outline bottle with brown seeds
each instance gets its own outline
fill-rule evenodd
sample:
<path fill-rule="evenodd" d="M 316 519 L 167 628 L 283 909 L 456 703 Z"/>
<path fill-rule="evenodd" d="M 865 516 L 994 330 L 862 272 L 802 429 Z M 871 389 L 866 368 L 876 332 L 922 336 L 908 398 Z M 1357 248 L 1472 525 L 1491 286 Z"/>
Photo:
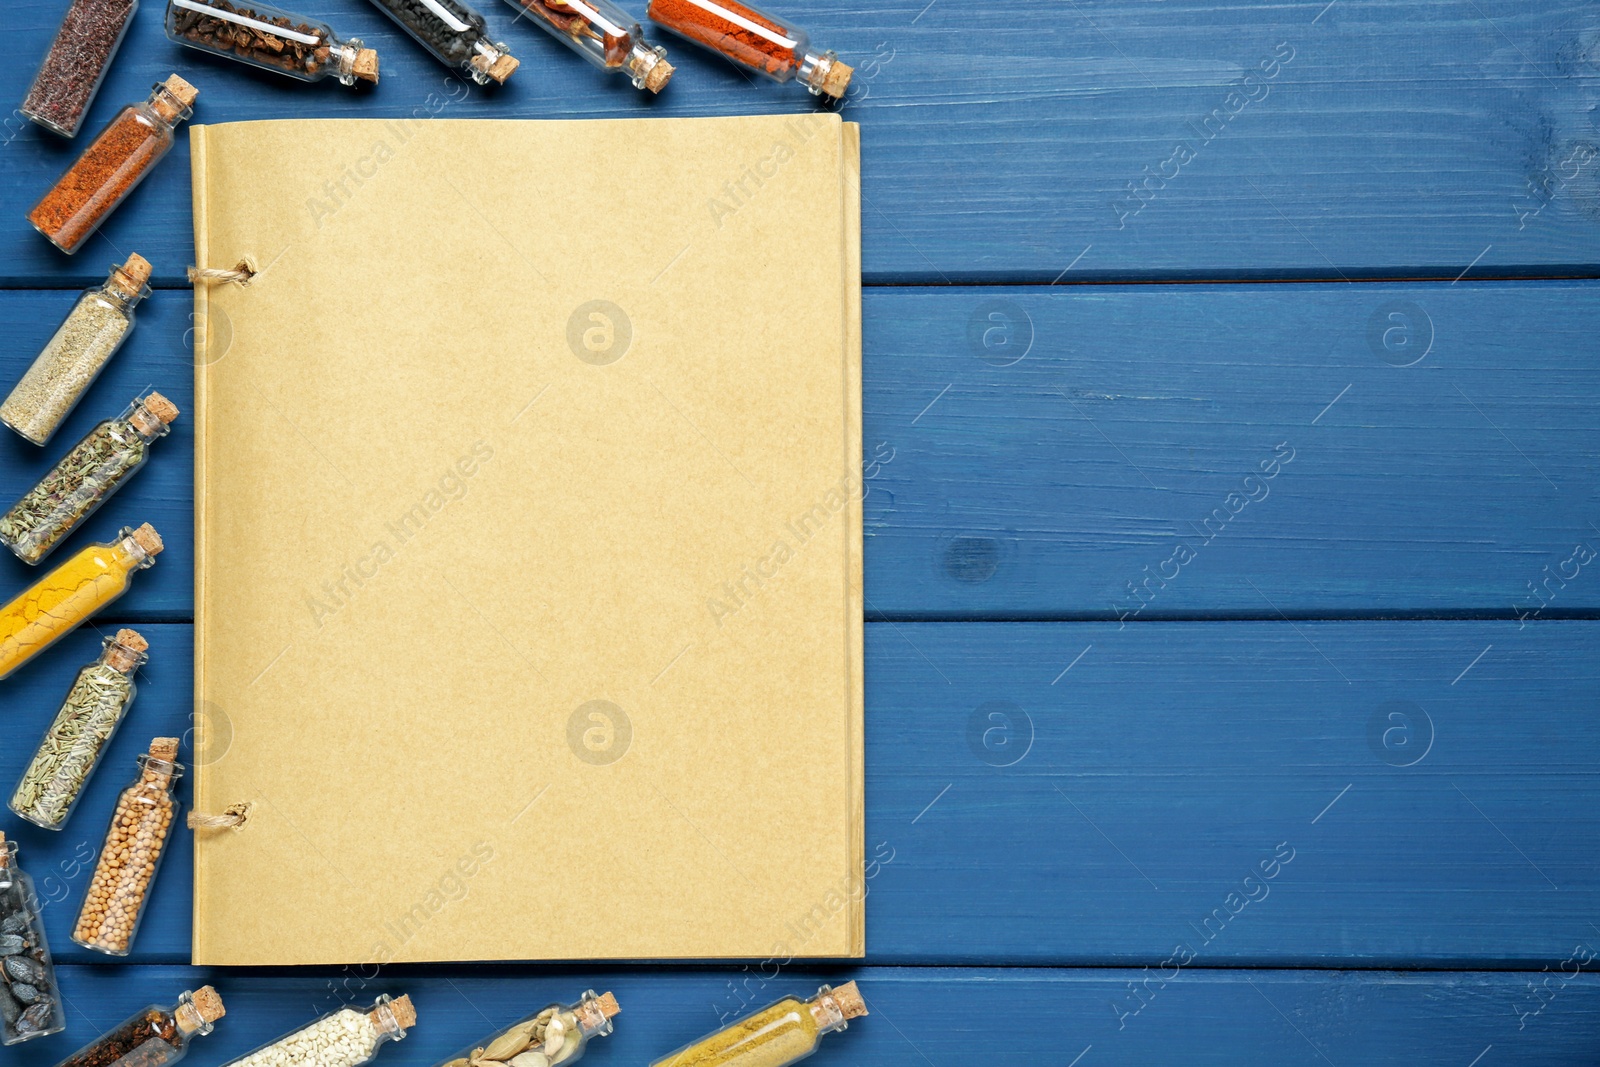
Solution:
<path fill-rule="evenodd" d="M 342 40 L 327 24 L 295 15 L 262 3 L 236 3 L 231 0 L 168 0 L 165 21 L 166 35 L 175 42 L 312 83 L 332 75 L 347 87 L 359 80 L 375 84 L 380 76 L 377 52 L 363 47 L 360 39 Z"/>
<path fill-rule="evenodd" d="M 57 33 L 20 108 L 20 113 L 48 130 L 67 138 L 75 136 L 138 9 L 138 0 L 73 0 L 67 9 Z"/>
<path fill-rule="evenodd" d="M 31 877 L 17 865 L 17 845 L 0 832 L 0 1044 L 10 1045 L 60 1032 L 65 1026 L 65 1017 L 40 912 L 40 906 Z"/>
<path fill-rule="evenodd" d="M 60 1063 L 57 1067 L 167 1067 L 187 1055 L 193 1038 L 208 1035 L 225 1012 L 221 998 L 211 986 L 204 986 L 194 991 L 181 993 L 176 1004 L 170 1008 L 151 1004 Z"/>
<path fill-rule="evenodd" d="M 588 989 L 574 1005 L 555 1003 L 510 1025 L 436 1066 L 443 1067 L 555 1067 L 575 1062 L 582 1057 L 590 1038 L 608 1036 L 613 1032 L 612 1018 L 621 1011 L 612 993 L 598 994 Z"/>

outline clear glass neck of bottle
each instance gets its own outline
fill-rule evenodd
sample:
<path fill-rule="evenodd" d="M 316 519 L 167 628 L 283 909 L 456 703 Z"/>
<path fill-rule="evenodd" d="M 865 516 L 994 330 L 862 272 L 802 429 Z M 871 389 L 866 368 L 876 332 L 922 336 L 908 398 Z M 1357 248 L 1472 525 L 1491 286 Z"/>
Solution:
<path fill-rule="evenodd" d="M 125 309 L 131 309 L 151 294 L 151 290 L 148 284 L 138 282 L 127 274 L 121 266 L 113 266 L 105 283 L 100 290 L 102 294 Z"/>
<path fill-rule="evenodd" d="M 667 53 L 664 47 L 656 46 L 652 47 L 642 40 L 635 43 L 626 61 L 626 66 L 635 89 L 649 88 L 652 92 L 659 92 L 672 72 L 671 66 L 667 65 L 662 69 Z M 653 78 L 652 71 L 656 72 Z"/>
<path fill-rule="evenodd" d="M 18 848 L 17 842 L 4 839 L 0 835 L 0 871 L 9 871 L 15 868 L 15 864 Z M 11 883 L 9 875 L 0 874 L 0 888 L 8 887 Z"/>
<path fill-rule="evenodd" d="M 583 993 L 574 1009 L 580 1029 L 585 1039 L 598 1036 L 609 1036 L 614 1028 L 610 1016 L 616 1012 L 615 1001 L 611 999 L 611 1014 L 606 1011 L 606 1002 L 591 988 Z M 606 997 L 611 998 L 609 992 Z"/>
<path fill-rule="evenodd" d="M 143 400 L 138 400 L 123 414 L 122 419 L 134 431 L 148 442 L 164 436 L 170 431 L 170 426 L 146 406 Z"/>
<path fill-rule="evenodd" d="M 205 1036 L 210 1034 L 214 1028 L 214 1023 L 205 1019 L 194 1002 L 192 992 L 180 993 L 178 1003 L 171 1012 L 178 1027 L 187 1035 L 196 1036 Z"/>
<path fill-rule="evenodd" d="M 807 47 L 802 56 L 796 76 L 808 89 L 814 95 L 827 95 L 833 97 L 841 95 L 842 86 L 836 88 L 837 76 L 843 71 L 836 71 L 836 67 L 842 67 L 838 64 L 837 53 L 833 51 L 818 53 Z"/>
<path fill-rule="evenodd" d="M 181 763 L 162 759 L 144 753 L 137 756 L 137 763 L 141 773 L 140 784 L 147 780 L 170 791 L 181 777 L 185 768 Z"/>
<path fill-rule="evenodd" d="M 820 1034 L 826 1034 L 847 1029 L 850 1018 L 866 1014 L 866 1008 L 853 981 L 836 990 L 826 985 L 821 987 L 815 997 L 805 1002 L 817 1025 Z"/>
<path fill-rule="evenodd" d="M 116 547 L 117 553 L 124 559 L 131 570 L 141 570 L 153 566 L 154 556 L 145 550 L 135 537 L 132 528 L 125 528 L 120 532 Z"/>
<path fill-rule="evenodd" d="M 369 1016 L 376 1026 L 380 1043 L 384 1041 L 399 1041 L 406 1037 L 407 1029 L 403 1022 L 397 1017 L 393 998 L 385 994 L 378 998 Z"/>
<path fill-rule="evenodd" d="M 170 128 L 187 119 L 192 115 L 192 107 L 184 102 L 164 83 L 158 83 L 153 88 L 151 95 L 146 103 L 147 110 L 156 118 Z"/>
<path fill-rule="evenodd" d="M 120 642 L 116 635 L 104 638 L 102 652 L 97 663 L 110 666 L 124 674 L 132 675 L 138 668 L 148 661 L 147 651 Z"/>

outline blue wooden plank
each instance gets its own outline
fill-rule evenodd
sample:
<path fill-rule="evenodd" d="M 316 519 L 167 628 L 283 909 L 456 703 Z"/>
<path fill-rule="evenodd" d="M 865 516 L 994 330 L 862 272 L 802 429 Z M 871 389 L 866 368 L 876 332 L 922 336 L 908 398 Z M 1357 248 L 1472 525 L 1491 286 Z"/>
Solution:
<path fill-rule="evenodd" d="M 953 971 L 935 968 L 792 969 L 758 978 L 732 968 L 651 970 L 464 968 L 450 974 L 412 970 L 270 974 L 169 967 L 62 968 L 70 1022 L 67 1032 L 7 1051 L 14 1062 L 43 1067 L 150 1002 L 211 981 L 229 1009 L 213 1034 L 192 1046 L 199 1063 L 223 1063 L 350 1001 L 367 1005 L 381 993 L 408 993 L 418 1007 L 419 1022 L 406 1039 L 381 1051 L 383 1067 L 428 1067 L 517 1018 L 590 987 L 614 992 L 622 1008 L 613 1035 L 591 1044 L 585 1065 L 641 1065 L 716 1028 L 725 1014 L 790 995 L 811 995 L 821 983 L 857 979 L 870 1014 L 824 1040 L 813 1062 L 819 1067 L 863 1063 L 893 1067 L 955 1067 L 976 1062 L 997 1067 L 1144 1065 L 1160 1062 L 1298 1067 L 1384 1063 L 1536 1065 L 1591 1062 L 1600 1020 L 1600 979 L 1561 972 L 1565 954 L 1543 973 L 1266 972 L 1183 970 L 1162 986 L 1144 970 L 1044 971 L 1016 968 Z M 1131 1015 L 1127 1005 L 1140 1003 L 1131 989 L 1143 990 L 1143 1010 Z"/>
<path fill-rule="evenodd" d="M 817 40 L 860 68 L 846 112 L 864 127 L 864 265 L 869 281 L 1027 280 L 1200 276 L 1436 276 L 1592 272 L 1600 261 L 1600 166 L 1593 102 L 1600 78 L 1594 59 L 1600 12 L 1583 0 L 1430 0 L 1402 5 L 1365 3 L 1225 4 L 1204 0 L 1132 5 L 1109 0 L 1010 3 L 999 18 L 975 20 L 967 5 L 909 0 L 872 4 L 819 0 L 798 11 Z M 669 40 L 680 73 L 658 100 L 593 70 L 534 27 L 514 25 L 510 8 L 484 2 L 493 27 L 528 62 L 503 90 L 468 89 L 365 3 L 309 5 L 381 51 L 385 78 L 370 94 L 279 79 L 172 45 L 160 32 L 161 4 L 143 9 L 86 125 L 89 132 L 174 69 L 201 88 L 197 121 L 319 116 L 574 117 L 806 112 L 815 105 L 796 87 L 754 83 L 721 61 Z M 191 253 L 186 150 L 181 147 L 84 252 L 70 261 L 33 234 L 21 217 L 76 149 L 11 115 L 0 154 L 0 282 L 82 281 L 118 248 L 144 251 L 168 280 L 178 278 Z M 63 10 L 62 0 L 18 0 L 7 9 L 12 61 L 0 75 L 0 97 L 20 100 Z M 309 161 L 337 177 L 347 161 Z"/>
<path fill-rule="evenodd" d="M 1600 678 L 1600 622 L 1367 622 L 1324 623 L 868 624 L 867 723 L 868 961 L 879 963 L 1138 965 L 1166 960 L 1178 943 L 1190 944 L 1200 966 L 1541 966 L 1587 936 L 1600 896 L 1600 785 L 1592 771 L 1600 730 L 1588 715 Z M 152 735 L 187 731 L 191 693 L 188 626 L 153 625 L 143 694 L 111 756 L 64 833 L 18 828 L 28 865 L 45 884 L 48 929 L 64 960 L 93 960 L 66 940 L 86 878 L 81 855 L 95 845 L 134 755 Z M 94 637 L 87 633 L 6 684 L 8 745 L 0 753 L 0 787 L 10 788 Z M 143 962 L 187 961 L 190 905 L 187 846 L 174 853 L 136 952 Z"/>
<path fill-rule="evenodd" d="M 1600 552 L 1600 366 L 1590 357 L 1600 286 L 1593 283 L 1463 283 L 1452 285 L 1133 286 L 1062 289 L 873 289 L 866 294 L 865 433 L 871 487 L 865 503 L 867 591 L 871 613 L 895 618 L 1079 618 L 1474 613 L 1550 618 L 1600 609 L 1600 565 L 1573 551 Z M 187 293 L 163 290 L 146 303 L 132 340 L 48 450 L 0 432 L 0 499 L 13 500 L 85 429 L 150 385 L 190 410 Z M 168 538 L 168 554 L 113 611 L 112 617 L 183 620 L 192 614 L 191 421 L 184 418 L 139 478 L 71 543 L 112 535 L 121 524 L 151 521 Z M 16 380 L 71 303 L 70 293 L 0 292 L 0 384 Z M 0 560 L 0 588 L 19 589 L 33 573 L 10 557 Z"/>

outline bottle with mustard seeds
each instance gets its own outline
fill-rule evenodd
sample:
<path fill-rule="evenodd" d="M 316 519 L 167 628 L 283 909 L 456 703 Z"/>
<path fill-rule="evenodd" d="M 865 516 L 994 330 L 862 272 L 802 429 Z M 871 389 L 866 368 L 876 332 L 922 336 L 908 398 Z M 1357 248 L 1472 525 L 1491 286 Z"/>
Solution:
<path fill-rule="evenodd" d="M 654 1062 L 650 1067 L 785 1067 L 814 1053 L 823 1035 L 847 1028 L 849 1019 L 867 1015 L 867 1009 L 854 981 L 834 989 L 824 985 L 809 1001 L 789 996 Z"/>

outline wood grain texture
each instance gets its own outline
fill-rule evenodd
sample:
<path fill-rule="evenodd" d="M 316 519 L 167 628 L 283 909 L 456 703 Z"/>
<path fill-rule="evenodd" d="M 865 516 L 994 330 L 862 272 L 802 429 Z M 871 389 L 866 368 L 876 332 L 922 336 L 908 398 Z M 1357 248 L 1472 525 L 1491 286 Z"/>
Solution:
<path fill-rule="evenodd" d="M 802 6 L 807 29 L 859 69 L 846 114 L 864 123 L 864 265 L 868 281 L 1052 280 L 1085 278 L 1437 276 L 1591 272 L 1600 264 L 1600 134 L 1594 125 L 1600 12 L 1582 0 L 1425 0 L 1415 3 L 1143 3 L 1031 0 L 982 21 L 951 0 L 894 0 L 879 4 L 824 0 Z M 502 91 L 469 91 L 376 10 L 354 2 L 320 13 L 381 52 L 384 78 L 372 93 L 293 82 L 171 44 L 160 31 L 161 4 L 142 10 L 78 142 L 174 69 L 200 87 L 197 122 L 276 117 L 586 117 L 808 112 L 813 102 L 797 87 L 755 83 L 723 61 L 663 36 L 680 71 L 658 100 L 598 73 L 501 4 L 483 3 L 492 25 L 526 63 Z M 75 260 L 59 255 L 21 217 L 78 149 L 11 115 L 0 148 L 0 283 L 33 285 L 85 281 L 119 250 L 143 251 L 171 282 L 192 256 L 186 147 L 179 149 Z M 12 61 L 0 75 L 0 97 L 20 101 L 61 15 L 58 0 L 18 0 L 7 9 Z M 355 160 L 306 160 L 337 184 Z M 730 182 L 755 161 L 729 160 Z M 530 196 L 547 184 L 530 175 Z"/>
<path fill-rule="evenodd" d="M 869 615 L 896 618 L 1126 618 L 1472 613 L 1553 618 L 1600 609 L 1600 561 L 1573 559 L 1577 545 L 1600 554 L 1600 367 L 1592 357 L 1592 325 L 1600 309 L 1596 283 L 1461 283 L 1457 285 L 1128 286 L 1085 289 L 871 289 L 865 297 L 866 562 Z M 162 389 L 187 412 L 192 406 L 188 295 L 164 290 L 145 303 L 133 338 L 47 450 L 0 433 L 0 499 L 14 500 L 85 431 L 147 387 Z M 192 428 L 186 416 L 129 488 L 90 522 L 73 545 L 149 520 L 167 537 L 168 553 L 107 616 L 182 621 L 192 613 Z M 69 292 L 0 291 L 0 382 L 18 378 L 72 303 Z M 2 587 L 20 589 L 34 573 L 8 556 L 0 562 Z M 317 427 L 285 424 L 281 432 L 316 439 Z"/>
<path fill-rule="evenodd" d="M 1598 728 L 1585 713 L 1600 682 L 1600 622 L 1416 622 L 1048 624 L 868 624 L 867 641 L 868 961 L 879 964 L 1157 964 L 1187 943 L 1198 965 L 1541 967 L 1600 934 L 1587 924 L 1600 900 L 1600 786 L 1591 770 Z M 47 926 L 63 960 L 92 959 L 66 939 L 106 817 L 151 735 L 190 735 L 190 631 L 186 625 L 143 626 L 152 646 L 137 705 L 65 832 L 18 827 L 17 835 L 47 905 Z M 19 742 L 0 751 L 0 785 L 14 783 L 77 668 L 98 646 L 86 631 L 9 685 L 7 731 Z M 188 960 L 190 842 L 178 841 L 135 953 L 141 963 Z M 233 726 L 225 708 L 210 709 L 214 759 L 224 759 Z M 733 826 L 700 828 L 734 852 Z M 431 887 L 432 868 L 412 873 L 420 900 Z M 314 877 L 328 860 L 308 852 L 302 877 Z M 306 714 L 337 716 L 340 710 L 307 701 Z"/>
<path fill-rule="evenodd" d="M 952 1067 L 975 1061 L 998 1067 L 1145 1065 L 1157 1062 L 1232 1065 L 1247 1062 L 1292 1067 L 1412 1062 L 1434 1064 L 1538 1065 L 1588 1062 L 1600 1047 L 1594 1036 L 1600 1017 L 1600 981 L 1593 975 L 1291 971 L 1184 971 L 1160 988 L 1153 981 L 1138 1015 L 1120 1015 L 1147 976 L 1140 970 L 1080 970 L 892 968 L 800 969 L 757 977 L 729 968 L 650 970 L 542 968 L 534 972 L 465 967 L 450 975 L 413 971 L 321 976 L 206 971 L 179 967 L 142 967 L 137 985 L 112 968 L 67 967 L 61 977 L 70 1007 L 70 1031 L 23 1046 L 23 1062 L 45 1064 L 70 1051 L 78 1039 L 115 1025 L 153 999 L 162 1000 L 207 981 L 214 982 L 229 1012 L 213 1033 L 192 1046 L 199 1063 L 223 1063 L 350 1001 L 369 1004 L 381 993 L 411 995 L 419 1022 L 404 1041 L 382 1049 L 383 1067 L 427 1067 L 555 1000 L 570 1000 L 586 988 L 614 992 L 621 1007 L 613 1035 L 590 1044 L 585 1065 L 642 1065 L 717 1028 L 722 1015 L 791 995 L 810 996 L 821 983 L 857 979 L 870 1013 L 824 1041 L 814 1063 Z M 1549 984 L 1542 1001 L 1529 992 L 1530 983 Z"/>

